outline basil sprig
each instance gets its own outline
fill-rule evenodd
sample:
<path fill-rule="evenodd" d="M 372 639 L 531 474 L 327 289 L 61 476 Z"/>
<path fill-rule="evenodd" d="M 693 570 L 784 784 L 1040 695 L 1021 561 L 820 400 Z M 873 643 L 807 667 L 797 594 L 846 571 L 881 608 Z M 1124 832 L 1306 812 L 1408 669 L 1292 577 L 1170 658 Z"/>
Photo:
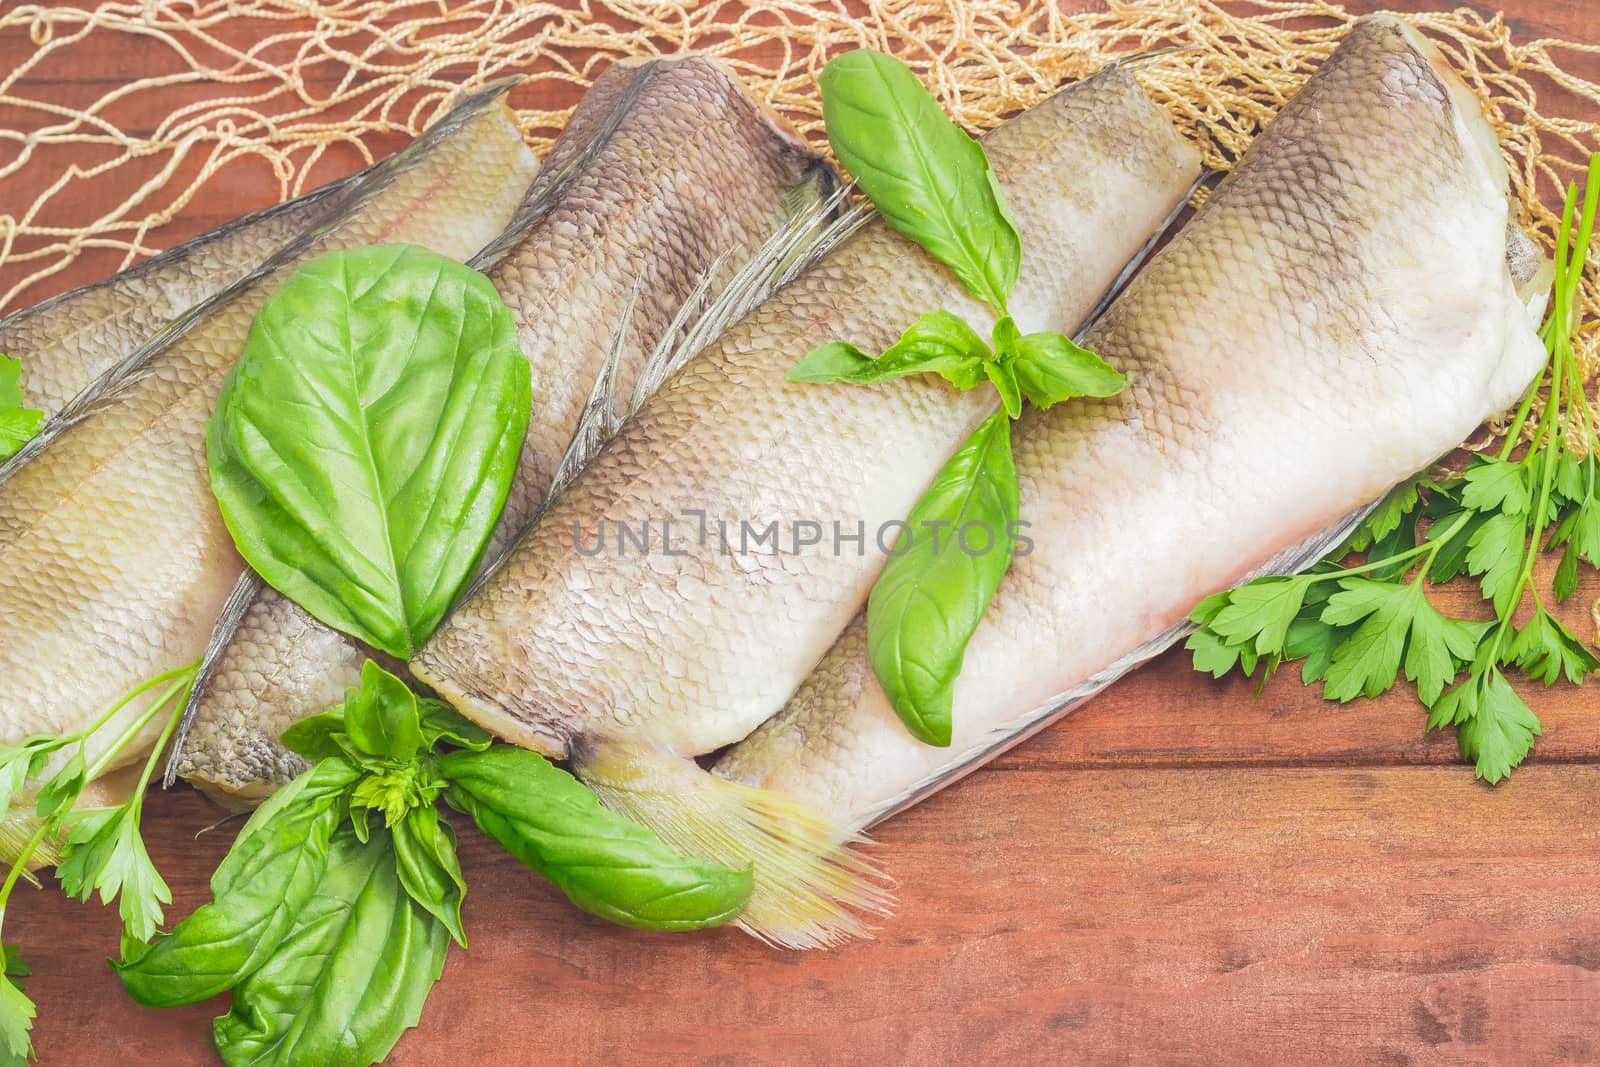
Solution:
<path fill-rule="evenodd" d="M 436 807 L 441 798 L 471 815 L 484 832 L 562 889 L 579 907 L 628 926 L 675 931 L 725 923 L 743 909 L 751 894 L 753 875 L 678 856 L 650 832 L 604 809 L 581 783 L 534 753 L 502 745 L 440 701 L 418 698 L 398 679 L 370 660 L 341 707 L 295 724 L 283 736 L 288 747 L 317 763 L 255 812 L 211 881 L 213 900 L 118 966 L 124 985 L 138 1002 L 158 1008 L 189 1004 L 232 990 L 232 1009 L 213 1026 L 223 1059 L 259 1065 L 381 1061 L 406 1029 L 415 1025 L 428 991 L 439 976 L 450 939 L 466 945 L 460 910 L 466 891 L 453 829 Z M 340 976 L 362 975 L 361 983 L 340 982 Z"/>
<path fill-rule="evenodd" d="M 931 311 L 910 324 L 897 343 L 876 357 L 843 340 L 812 349 L 788 374 L 796 382 L 870 384 L 916 374 L 935 373 L 960 390 L 992 384 L 1004 411 L 985 421 L 943 467 L 918 503 L 868 600 L 868 648 L 873 670 L 898 715 L 916 737 L 931 745 L 950 745 L 952 692 L 967 646 L 1010 563 L 1018 524 L 1018 483 L 1010 449 L 1009 420 L 1021 416 L 1024 399 L 1043 409 L 1074 396 L 1113 396 L 1126 386 L 1126 377 L 1069 338 L 1052 332 L 1022 334 L 1007 307 L 1020 268 L 1021 246 L 1014 217 L 981 145 L 952 123 L 909 68 L 890 56 L 865 48 L 835 58 L 819 79 L 830 146 L 887 223 L 951 268 L 971 293 L 989 306 L 998 319 L 987 341 L 964 320 L 946 310 Z"/>
<path fill-rule="evenodd" d="M 647 830 L 605 810 L 577 780 L 530 752 L 507 748 L 440 701 L 419 698 L 399 679 L 369 660 L 341 707 L 292 725 L 282 740 L 315 764 L 253 814 L 211 882 L 213 900 L 150 944 L 125 943 L 120 975 L 134 999 L 151 1006 L 185 1005 L 231 990 L 233 1007 L 213 1025 L 217 1049 L 230 1065 L 375 1064 L 415 1024 L 452 941 L 467 944 L 460 911 L 467 889 L 453 828 L 438 806 L 447 800 L 588 911 L 631 926 L 680 931 L 725 923 L 749 903 L 753 874 L 681 857 Z M 427 640 L 476 564 L 505 500 L 529 417 L 529 372 L 505 305 L 482 276 L 418 248 L 385 246 L 323 256 L 301 269 L 264 307 L 210 425 L 211 481 L 240 551 L 268 580 L 328 624 L 402 657 Z M 0 1042 L 8 1036 L 0 997 Z"/>
<path fill-rule="evenodd" d="M 386 245 L 326 253 L 306 264 L 263 306 L 224 385 L 207 432 L 212 488 L 240 553 L 262 577 L 321 621 L 399 658 L 408 658 L 431 634 L 470 577 L 507 497 L 531 414 L 531 371 L 517 343 L 514 318 L 486 277 L 444 256 L 411 245 Z"/>

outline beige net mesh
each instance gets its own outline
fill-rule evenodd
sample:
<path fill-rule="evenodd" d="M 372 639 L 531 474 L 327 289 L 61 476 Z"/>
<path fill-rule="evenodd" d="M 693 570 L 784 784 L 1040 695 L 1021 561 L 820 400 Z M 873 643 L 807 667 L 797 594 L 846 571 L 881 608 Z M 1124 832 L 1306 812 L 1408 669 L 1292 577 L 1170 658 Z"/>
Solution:
<path fill-rule="evenodd" d="M 617 57 L 699 48 L 725 59 L 770 103 L 821 142 L 815 75 L 831 53 L 861 44 L 884 48 L 911 62 L 966 125 L 981 129 L 1117 56 L 1172 45 L 1193 49 L 1153 61 L 1140 76 L 1219 168 L 1228 164 L 1338 40 L 1351 15 L 1331 3 L 1112 0 L 1104 11 L 1068 15 L 1041 0 L 764 0 L 678 4 L 580 0 L 560 4 L 511 0 L 124 0 L 88 6 L 6 3 L 0 23 L 0 189 L 31 196 L 0 200 L 0 312 L 45 297 L 96 266 L 106 274 L 210 224 L 323 182 L 391 150 L 430 121 L 455 89 L 514 71 L 529 77 L 511 98 L 530 141 L 541 149 L 555 135 L 586 82 Z M 1435 39 L 1492 110 L 1530 226 L 1549 241 L 1558 219 L 1550 208 L 1600 140 L 1600 46 L 1515 38 L 1503 19 L 1464 10 L 1411 16 Z M 1600 314 L 1600 286 L 1591 280 L 1585 294 L 1589 313 Z M 1593 334 L 1584 355 L 1594 369 Z"/>

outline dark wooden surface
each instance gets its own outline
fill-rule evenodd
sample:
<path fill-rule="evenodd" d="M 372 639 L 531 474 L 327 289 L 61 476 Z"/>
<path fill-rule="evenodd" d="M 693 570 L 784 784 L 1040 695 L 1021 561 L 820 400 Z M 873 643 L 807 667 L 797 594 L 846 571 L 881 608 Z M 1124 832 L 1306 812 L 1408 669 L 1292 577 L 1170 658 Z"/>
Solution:
<path fill-rule="evenodd" d="M 1547 730 L 1528 766 L 1494 790 L 1474 781 L 1447 738 L 1423 738 L 1421 709 L 1403 695 L 1341 708 L 1325 705 L 1286 675 L 1253 700 L 1248 683 L 1207 681 L 1175 654 L 1121 683 L 1078 714 L 879 830 L 877 854 L 900 881 L 898 910 L 872 941 L 805 956 L 771 950 L 734 931 L 659 936 L 619 930 L 575 912 L 550 888 L 471 833 L 463 835 L 470 951 L 454 951 L 422 1021 L 391 1058 L 401 1064 L 634 1061 L 702 1057 L 739 1062 L 1117 1061 L 1139 1059 L 1364 1062 L 1600 1062 L 1600 688 L 1530 694 Z M 209 1023 L 222 1001 L 164 1013 L 136 1008 L 102 962 L 117 942 L 111 911 L 23 889 L 7 915 L 6 939 L 21 941 L 34 969 L 38 1049 L 45 1064 L 171 1064 L 209 1061 Z M 219 813 L 183 788 L 150 801 L 146 823 L 153 856 L 175 890 L 174 916 L 197 907 L 232 830 L 198 835 Z M 1588 0 L 1520 0 L 1505 7 L 1520 34 L 1600 42 L 1600 9 Z M 270 175 L 240 176 L 222 208 L 198 203 L 178 224 L 192 233 L 272 198 Z M 135 68 L 140 58 L 109 54 L 100 68 L 57 75 L 63 95 Z M 35 192 L 19 185 L 3 190 L 8 211 Z M 0 39 L 0 69 L 28 42 Z M 95 278 L 92 261 L 61 282 Z"/>

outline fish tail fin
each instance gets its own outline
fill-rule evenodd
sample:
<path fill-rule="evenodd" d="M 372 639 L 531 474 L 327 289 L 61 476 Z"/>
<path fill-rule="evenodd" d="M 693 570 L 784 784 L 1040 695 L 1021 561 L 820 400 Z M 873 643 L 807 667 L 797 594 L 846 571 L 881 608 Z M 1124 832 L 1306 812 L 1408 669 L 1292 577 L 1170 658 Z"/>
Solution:
<path fill-rule="evenodd" d="M 736 925 L 773 945 L 795 949 L 825 947 L 871 935 L 861 913 L 888 915 L 892 899 L 886 879 L 876 865 L 850 847 L 865 840 L 840 829 L 784 794 L 737 783 L 711 774 L 691 760 L 636 746 L 602 743 L 585 748 L 574 758 L 574 771 L 610 809 L 651 829 L 668 845 L 688 855 L 737 869 L 754 867 L 755 891 Z"/>
<path fill-rule="evenodd" d="M 33 811 L 31 803 L 13 806 L 11 811 L 0 821 L 0 863 L 7 869 L 16 863 L 26 845 L 40 827 L 41 821 Z M 59 842 L 47 836 L 33 851 L 22 874 L 35 888 L 41 884 L 33 871 L 55 866 L 61 861 Z"/>

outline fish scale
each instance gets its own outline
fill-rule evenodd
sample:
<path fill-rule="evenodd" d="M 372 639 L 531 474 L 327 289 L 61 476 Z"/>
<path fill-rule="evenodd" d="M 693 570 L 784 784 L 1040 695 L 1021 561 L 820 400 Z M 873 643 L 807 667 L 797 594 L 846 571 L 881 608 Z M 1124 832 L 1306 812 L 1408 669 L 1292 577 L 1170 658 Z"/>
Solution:
<path fill-rule="evenodd" d="M 884 558 L 878 551 L 723 552 L 715 538 L 678 544 L 675 551 L 579 553 L 575 533 L 677 517 L 692 507 L 733 528 L 810 520 L 869 532 L 903 518 L 946 458 L 997 405 L 992 390 L 957 391 L 931 374 L 863 387 L 820 387 L 789 382 L 786 372 L 813 347 L 842 338 L 871 351 L 887 348 L 918 315 L 943 306 L 987 335 L 994 320 L 946 268 L 880 221 L 872 222 L 772 297 L 672 378 L 616 436 L 414 659 L 413 671 L 467 715 L 502 736 L 572 764 L 608 805 L 649 824 L 677 848 L 739 867 L 752 861 L 870 899 L 848 857 L 807 851 L 817 829 L 734 789 L 714 795 L 691 758 L 738 740 L 778 710 L 862 605 Z M 1188 192 L 1199 169 L 1198 156 L 1122 67 L 1085 80 L 990 133 L 983 142 L 1023 234 L 1023 264 L 1009 308 L 1023 330 L 1072 333 Z M 741 921 L 779 941 L 816 944 L 851 926 L 825 889 L 802 900 L 756 899 Z"/>
<path fill-rule="evenodd" d="M 774 791 L 847 833 L 915 803 L 1031 733 L 1182 637 L 1188 612 L 1200 599 L 1255 575 L 1304 569 L 1343 541 L 1347 516 L 1456 446 L 1484 420 L 1514 403 L 1546 358 L 1536 332 L 1552 273 L 1508 220 L 1505 168 L 1479 106 L 1431 44 L 1398 18 L 1362 21 L 1253 145 L 1231 176 L 1096 323 L 1086 342 L 1130 376 L 1129 390 L 1114 399 L 1077 401 L 1023 416 L 1014 438 L 1022 514 L 1031 519 L 1035 551 L 1015 561 L 971 643 L 954 694 L 954 739 L 946 750 L 920 745 L 896 718 L 869 667 L 865 619 L 858 617 L 782 711 L 719 759 L 713 773 L 752 788 Z"/>

